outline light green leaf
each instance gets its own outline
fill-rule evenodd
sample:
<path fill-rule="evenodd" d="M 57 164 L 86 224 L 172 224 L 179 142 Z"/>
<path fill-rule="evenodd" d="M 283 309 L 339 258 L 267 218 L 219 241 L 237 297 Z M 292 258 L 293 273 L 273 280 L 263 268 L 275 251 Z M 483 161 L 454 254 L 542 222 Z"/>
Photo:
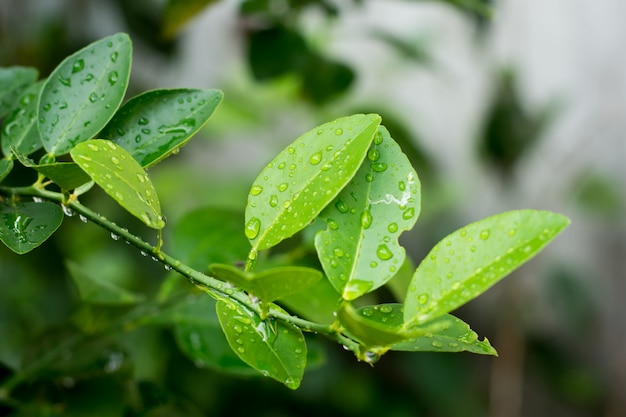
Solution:
<path fill-rule="evenodd" d="M 371 306 L 367 306 L 356 309 L 348 303 L 343 303 L 341 307 L 337 312 L 337 316 L 345 330 L 353 337 L 357 339 L 367 347 L 386 347 L 403 340 L 405 340 L 416 335 L 407 332 L 403 325 L 403 319 L 402 304 L 384 304 Z"/>
<path fill-rule="evenodd" d="M 363 164 L 349 184 L 343 189 L 332 203 L 321 212 L 320 217 L 326 221 L 327 227 L 316 235 L 315 245 L 324 270 L 330 281 L 345 300 L 353 300 L 381 286 L 391 279 L 403 264 L 405 257 L 405 249 L 399 245 L 398 239 L 401 233 L 412 228 L 420 212 L 420 183 L 415 171 L 406 157 L 385 128 L 381 126 Z"/>
<path fill-rule="evenodd" d="M 27 155 L 34 152 L 43 146 L 36 123 L 37 119 L 37 107 L 39 94 L 44 83 L 44 79 L 27 87 L 18 98 L 16 103 L 3 123 L 2 130 L 2 150 L 5 156 L 11 156 L 11 147 L 15 147 L 19 152 Z"/>
<path fill-rule="evenodd" d="M 271 319 L 261 320 L 258 315 L 236 301 L 219 300 L 216 308 L 221 326 L 233 351 L 246 363 L 265 375 L 275 379 L 284 384 L 291 389 L 296 389 L 300 384 L 306 364 L 307 348 L 303 334 L 298 327 L 286 322 Z"/>
<path fill-rule="evenodd" d="M 145 296 L 133 293 L 119 286 L 112 282 L 101 279 L 94 272 L 85 270 L 76 263 L 68 260 L 66 264 L 69 273 L 77 288 L 80 296 L 83 301 L 93 304 L 114 305 L 124 305 L 135 304 L 143 301 Z"/>
<path fill-rule="evenodd" d="M 280 299 L 280 304 L 284 306 L 291 311 L 306 319 L 324 324 L 332 324 L 335 320 L 335 312 L 341 298 L 334 288 L 327 279 L 321 279 L 310 287 L 303 291 L 284 297 Z"/>
<path fill-rule="evenodd" d="M 171 90 L 155 90 L 144 93 L 133 98 L 123 105 L 99 135 L 99 137 L 112 140 L 125 149 L 144 167 L 151 166 L 175 152 L 190 140 L 192 136 L 204 126 L 223 98 L 223 93 L 218 90 L 175 89 Z"/>
<path fill-rule="evenodd" d="M 245 232 L 253 247 L 253 252 L 271 247 L 301 230 L 311 222 L 329 202 L 333 200 L 354 175 L 364 159 L 380 121 L 380 116 L 374 114 L 364 115 L 360 114 L 338 119 L 320 126 L 302 135 L 284 150 L 262 170 L 251 188 L 245 214 Z"/>
<path fill-rule="evenodd" d="M 21 92 L 29 85 L 35 82 L 39 74 L 38 70 L 34 68 L 28 67 L 12 66 L 14 67 L 0 68 L 0 118 L 4 117 L 14 106 L 14 104 Z"/>
<path fill-rule="evenodd" d="M 424 259 L 415 272 L 406 296 L 404 318 L 407 323 L 424 323 L 451 311 L 479 295 L 536 254 L 569 224 L 569 219 L 562 215 L 546 211 L 520 210 L 503 213 L 475 222 L 454 232 L 438 243 Z"/>
<path fill-rule="evenodd" d="M 497 356 L 497 352 L 490 344 L 486 338 L 482 341 L 478 339 L 478 335 L 470 329 L 469 325 L 458 318 L 447 314 L 421 325 L 412 327 L 412 330 L 420 329 L 424 329 L 423 335 L 407 340 L 396 343 L 391 346 L 391 350 L 400 351 L 413 351 L 455 352 L 466 351 L 478 354 L 494 355 Z"/>
<path fill-rule="evenodd" d="M 0 202 L 0 240 L 13 251 L 19 254 L 27 253 L 40 245 L 52 235 L 62 223 L 63 215 L 61 208 L 56 204 L 49 202 L 39 202 L 41 203 L 5 200 Z"/>
<path fill-rule="evenodd" d="M 165 223 L 161 215 L 160 203 L 153 185 L 144 169 L 137 163 L 127 151 L 110 141 L 99 139 L 94 139 L 79 144 L 71 150 L 71 155 L 74 161 L 108 194 L 130 213 L 138 218 L 148 226 L 155 229 L 162 229 Z"/>
<path fill-rule="evenodd" d="M 0 159 L 0 182 L 1 182 L 8 176 L 12 169 L 14 164 L 12 160 L 10 159 Z"/>
<path fill-rule="evenodd" d="M 240 288 L 257 297 L 264 302 L 268 303 L 299 292 L 309 287 L 322 278 L 322 273 L 315 269 L 297 266 L 290 266 L 278 267 L 259 272 L 246 272 L 231 265 L 219 264 L 211 264 L 210 271 L 219 279 L 232 284 Z"/>
<path fill-rule="evenodd" d="M 241 225 L 243 218 L 243 213 L 227 209 L 212 207 L 205 207 L 185 214 L 174 226 L 172 230 L 171 243 L 172 253 L 177 259 L 195 269 L 205 270 L 210 263 L 223 263 L 230 264 L 245 261 L 249 247 L 249 243 L 241 229 Z"/>
<path fill-rule="evenodd" d="M 72 190 L 91 181 L 90 176 L 85 173 L 77 164 L 69 162 L 48 163 L 39 165 L 35 164 L 31 159 L 20 153 L 13 147 L 14 154 L 23 166 L 35 169 L 35 170 L 51 180 L 63 190 Z"/>
<path fill-rule="evenodd" d="M 218 0 L 167 0 L 163 14 L 163 35 L 167 38 L 173 38 L 188 21 L 200 13 L 209 5 L 216 2 Z"/>
<path fill-rule="evenodd" d="M 129 36 L 123 33 L 118 33 L 95 42 L 66 58 L 51 74 L 42 89 L 38 108 L 39 128 L 45 149 L 51 154 L 60 155 L 67 153 L 77 144 L 91 138 L 107 124 L 121 103 L 125 94 L 130 74 L 132 45 Z"/>

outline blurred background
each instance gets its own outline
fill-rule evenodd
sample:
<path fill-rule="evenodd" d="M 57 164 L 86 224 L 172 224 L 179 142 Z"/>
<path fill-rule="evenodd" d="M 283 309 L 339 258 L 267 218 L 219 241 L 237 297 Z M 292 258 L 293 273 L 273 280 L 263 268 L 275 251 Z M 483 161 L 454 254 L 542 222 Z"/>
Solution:
<path fill-rule="evenodd" d="M 466 223 L 509 209 L 530 208 L 558 211 L 571 217 L 572 225 L 541 254 L 504 281 L 456 312 L 499 351 L 498 359 L 468 354 L 389 353 L 371 369 L 334 345 L 320 341 L 324 359 L 306 374 L 300 389 L 294 392 L 266 379 L 233 376 L 198 367 L 177 349 L 171 335 L 162 329 L 131 332 L 118 351 L 103 346 L 94 360 L 105 372 L 50 378 L 22 388 L 33 402 L 32 415 L 56 415 L 54 404 L 68 404 L 67 415 L 234 415 L 281 416 L 301 415 L 390 416 L 626 416 L 626 259 L 626 139 L 626 3 L 620 0 L 383 0 L 88 0 L 1 0 L 0 5 L 0 66 L 35 66 L 45 78 L 65 56 L 102 37 L 121 31 L 130 33 L 134 50 L 129 97 L 150 88 L 220 88 L 226 97 L 203 131 L 176 156 L 150 170 L 169 223 L 175 225 L 191 210 L 204 207 L 241 209 L 255 175 L 277 152 L 302 133 L 319 124 L 351 113 L 376 112 L 413 162 L 422 182 L 423 213 L 414 230 L 403 235 L 403 242 L 416 265 L 439 239 Z M 62 260 L 68 257 L 139 290 L 152 291 L 167 274 L 156 264 L 112 240 L 97 227 L 67 218 L 58 234 L 34 252 L 20 257 L 0 247 L 0 380 L 59 340 L 66 323 L 86 320 Z M 114 214 L 114 202 L 97 198 L 97 210 Z M 11 410 L 0 403 L 0 415 Z"/>

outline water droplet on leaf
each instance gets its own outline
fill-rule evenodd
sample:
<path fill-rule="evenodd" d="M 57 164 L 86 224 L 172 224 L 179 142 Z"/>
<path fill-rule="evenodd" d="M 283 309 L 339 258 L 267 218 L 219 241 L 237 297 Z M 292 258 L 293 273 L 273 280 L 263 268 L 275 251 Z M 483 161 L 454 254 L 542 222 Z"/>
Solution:
<path fill-rule="evenodd" d="M 258 195 L 263 191 L 263 187 L 259 185 L 255 185 L 251 187 L 250 194 L 254 196 Z"/>
<path fill-rule="evenodd" d="M 387 246 L 386 244 L 382 244 L 380 245 L 379 245 L 376 251 L 376 253 L 379 259 L 384 260 L 388 260 L 392 258 L 393 254 Z"/>
<path fill-rule="evenodd" d="M 252 217 L 247 223 L 245 227 L 245 234 L 248 239 L 253 239 L 257 237 L 259 233 L 261 224 L 261 220 L 255 217 Z"/>
<path fill-rule="evenodd" d="M 387 168 L 387 164 L 377 162 L 372 164 L 372 169 L 377 172 L 384 172 Z"/>
<path fill-rule="evenodd" d="M 489 229 L 485 229 L 480 232 L 479 236 L 481 240 L 486 240 L 488 239 L 490 235 L 490 231 Z"/>
<path fill-rule="evenodd" d="M 320 152 L 318 152 L 310 156 L 309 162 L 313 165 L 316 165 L 320 163 L 322 159 L 322 153 Z"/>
<path fill-rule="evenodd" d="M 83 70 L 84 68 L 84 60 L 82 59 L 77 59 L 73 64 L 72 69 L 72 73 L 77 73 Z"/>

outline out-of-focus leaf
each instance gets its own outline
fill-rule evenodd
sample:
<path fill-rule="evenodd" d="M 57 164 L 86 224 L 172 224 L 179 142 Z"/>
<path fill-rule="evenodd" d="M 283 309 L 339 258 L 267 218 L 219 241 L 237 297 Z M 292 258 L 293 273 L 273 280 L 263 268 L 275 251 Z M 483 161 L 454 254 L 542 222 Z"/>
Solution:
<path fill-rule="evenodd" d="M 37 127 L 37 111 L 38 99 L 44 80 L 42 80 L 31 85 L 25 89 L 16 101 L 17 105 L 13 107 L 8 116 L 4 121 L 2 127 L 2 150 L 5 156 L 11 156 L 11 147 L 15 147 L 20 153 L 27 155 L 43 147 Z"/>
<path fill-rule="evenodd" d="M 70 275 L 74 282 L 83 301 L 93 304 L 116 305 L 122 305 L 135 304 L 144 300 L 144 296 L 140 294 L 136 294 L 125 289 L 112 282 L 99 278 L 96 271 L 89 271 L 85 270 L 76 263 L 71 261 L 67 261 L 66 265 Z"/>
<path fill-rule="evenodd" d="M 0 159 L 0 183 L 8 176 L 12 169 L 14 164 L 12 160 L 10 159 Z"/>
<path fill-rule="evenodd" d="M 208 6 L 216 2 L 218 0 L 168 0 L 163 11 L 163 35 L 167 38 L 172 38 L 177 34 L 188 21 L 200 13 Z"/>
<path fill-rule="evenodd" d="M 63 213 L 60 207 L 56 204 L 49 202 L 39 202 L 41 203 L 6 200 L 0 202 L 0 240 L 13 251 L 19 254 L 27 253 L 40 245 L 46 240 L 55 232 L 62 222 L 63 218 Z"/>
<path fill-rule="evenodd" d="M 14 106 L 14 104 L 23 89 L 36 81 L 39 74 L 38 70 L 34 68 L 28 67 L 12 66 L 14 67 L 0 68 L 0 118 L 4 117 Z"/>

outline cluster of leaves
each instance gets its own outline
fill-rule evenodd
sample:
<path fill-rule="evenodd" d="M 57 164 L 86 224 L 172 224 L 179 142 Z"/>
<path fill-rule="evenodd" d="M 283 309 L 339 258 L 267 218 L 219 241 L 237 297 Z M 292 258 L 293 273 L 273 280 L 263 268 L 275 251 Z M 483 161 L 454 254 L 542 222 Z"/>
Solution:
<path fill-rule="evenodd" d="M 497 353 L 486 339 L 480 340 L 467 324 L 448 313 L 477 296 L 540 251 L 569 224 L 566 217 L 551 212 L 526 210 L 501 213 L 461 228 L 440 241 L 414 270 L 397 238 L 413 227 L 420 213 L 421 195 L 419 176 L 376 114 L 357 114 L 326 123 L 303 134 L 268 163 L 251 186 L 240 236 L 250 244 L 246 262 L 239 262 L 240 239 L 230 248 L 190 248 L 202 254 L 213 251 L 220 256 L 174 258 L 161 250 L 164 221 L 156 191 L 145 170 L 179 150 L 207 121 L 223 97 L 219 90 L 153 90 L 132 98 L 120 107 L 127 88 L 131 64 L 131 42 L 127 34 L 116 34 L 93 43 L 65 59 L 46 80 L 36 81 L 37 72 L 26 67 L 1 70 L 3 124 L 0 196 L 0 240 L 16 253 L 28 253 L 46 240 L 73 211 L 141 249 L 188 279 L 209 294 L 165 308 L 173 284 L 166 280 L 155 301 L 163 308 L 134 320 L 136 324 L 174 324 L 181 349 L 200 364 L 247 374 L 251 368 L 294 389 L 300 385 L 307 363 L 308 345 L 303 332 L 319 332 L 352 350 L 360 360 L 372 363 L 388 350 Z M 159 231 L 159 242 L 154 247 L 87 208 L 77 199 L 96 185 L 148 227 Z M 142 295 L 131 293 L 70 262 L 68 268 L 83 299 L 88 303 L 128 305 L 147 303 Z M 207 222 L 231 224 L 239 218 L 216 211 L 193 213 L 178 227 L 174 246 L 192 246 L 184 230 L 195 227 L 195 235 L 213 232 L 210 224 L 198 231 Z M 284 260 L 273 248 L 300 232 L 305 245 L 313 248 L 318 257 L 310 266 Z M 21 187 L 11 184 L 16 161 L 37 174 L 35 183 Z M 396 303 L 372 303 L 372 292 L 387 285 L 397 297 Z M 211 330 L 219 329 L 225 337 L 221 339 Z"/>

